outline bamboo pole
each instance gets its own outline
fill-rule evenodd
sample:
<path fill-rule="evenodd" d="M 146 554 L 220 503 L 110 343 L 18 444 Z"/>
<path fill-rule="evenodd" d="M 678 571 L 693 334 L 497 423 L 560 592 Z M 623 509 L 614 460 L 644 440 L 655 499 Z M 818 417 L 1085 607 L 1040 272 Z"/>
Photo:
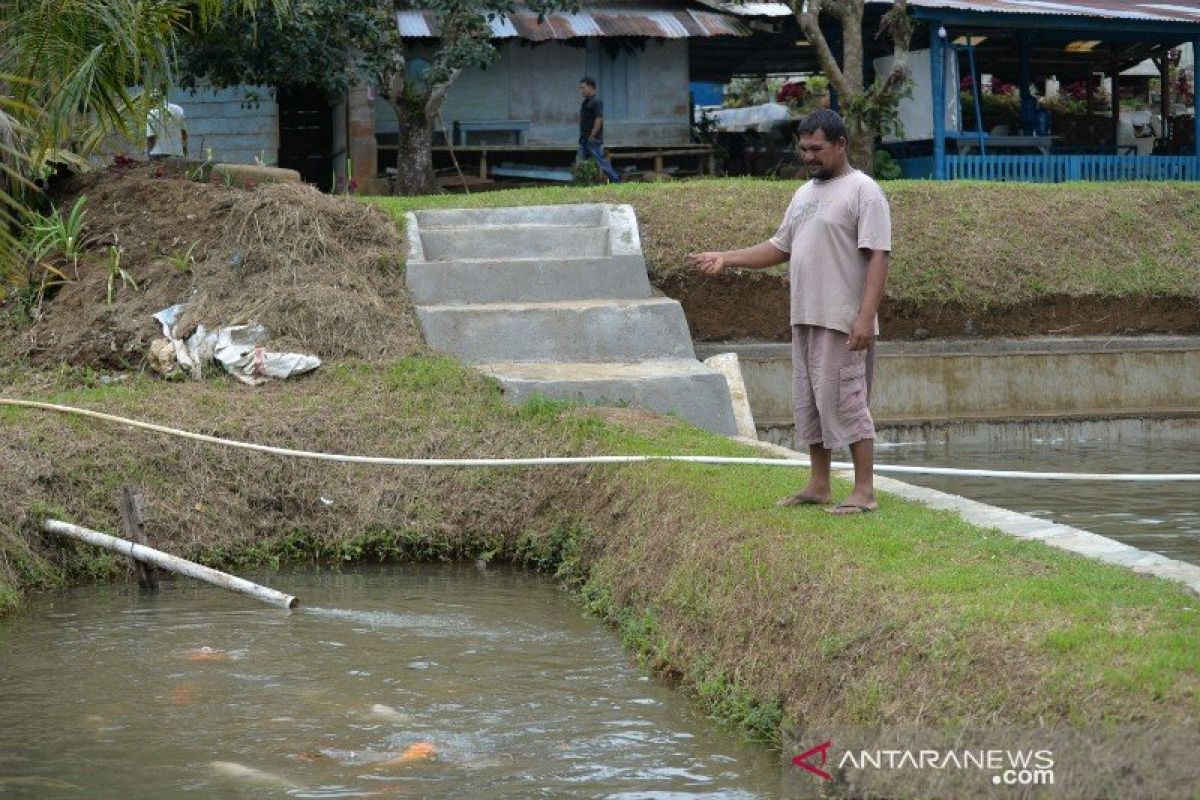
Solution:
<path fill-rule="evenodd" d="M 293 609 L 299 604 L 295 597 L 195 563 L 159 550 L 58 520 L 48 519 L 43 522 L 43 530 L 72 538 L 122 554 L 128 557 L 232 591 L 244 594 L 260 601 L 286 609 Z"/>

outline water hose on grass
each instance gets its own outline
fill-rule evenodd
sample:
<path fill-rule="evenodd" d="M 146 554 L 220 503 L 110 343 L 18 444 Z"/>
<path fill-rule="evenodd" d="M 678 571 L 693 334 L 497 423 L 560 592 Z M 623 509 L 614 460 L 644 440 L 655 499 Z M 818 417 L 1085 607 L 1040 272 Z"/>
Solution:
<path fill-rule="evenodd" d="M 281 456 L 344 463 L 386 466 L 430 467 L 527 467 L 674 462 L 716 465 L 745 465 L 787 467 L 810 467 L 808 458 L 795 459 L 677 455 L 643 455 L 519 458 L 428 458 L 422 459 L 348 455 L 274 447 L 181 430 L 82 408 L 34 401 L 0 398 L 0 406 L 9 406 L 81 416 L 196 441 Z M 1012 471 L 876 464 L 873 471 L 884 473 L 1015 479 L 1123 482 L 1200 482 L 1200 473 L 1088 473 Z M 832 462 L 832 469 L 853 470 L 853 464 L 845 462 Z"/>

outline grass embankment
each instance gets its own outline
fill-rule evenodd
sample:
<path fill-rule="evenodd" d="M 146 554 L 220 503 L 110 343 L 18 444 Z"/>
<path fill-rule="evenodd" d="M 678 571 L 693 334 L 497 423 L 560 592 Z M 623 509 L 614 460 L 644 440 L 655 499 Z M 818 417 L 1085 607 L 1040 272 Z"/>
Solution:
<path fill-rule="evenodd" d="M 1191 184 L 1131 183 L 1058 185 L 898 181 L 882 184 L 894 210 L 894 254 L 881 321 L 885 338 L 907 338 L 922 329 L 929 335 L 997 335 L 1127 333 L 1200 333 L 1200 226 L 1200 187 Z M 724 250 L 756 244 L 773 234 L 798 182 L 748 179 L 722 179 L 660 184 L 643 183 L 589 188 L 558 187 L 417 198 L 370 198 L 400 219 L 405 211 L 423 208 L 550 204 L 600 201 L 630 203 L 637 213 L 648 264 L 654 284 L 683 303 L 695 336 L 701 339 L 782 338 L 787 334 L 787 291 L 782 270 L 702 280 L 686 267 L 683 257 L 691 250 Z"/>
<path fill-rule="evenodd" d="M 37 535 L 36 520 L 47 513 L 103 530 L 117 530 L 116 497 L 123 482 L 145 486 L 153 509 L 152 542 L 166 549 L 225 567 L 354 560 L 508 559 L 551 572 L 579 590 L 588 606 L 618 624 L 627 643 L 656 668 L 675 674 L 713 711 L 767 742 L 774 741 L 783 718 L 808 724 L 1044 724 L 1194 720 L 1200 709 L 1200 618 L 1195 597 L 1173 585 L 970 526 L 953 516 L 885 496 L 880 515 L 836 519 L 816 510 L 776 510 L 771 504 L 804 477 L 786 469 L 655 464 L 635 467 L 510 470 L 384 469 L 281 460 L 59 416 L 3 408 L 0 412 L 0 603 L 11 607 L 25 590 L 124 574 L 122 559 Z M 496 384 L 451 361 L 419 354 L 384 367 L 343 361 L 308 379 L 249 390 L 222 378 L 192 385 L 136 376 L 111 386 L 76 372 L 36 373 L 10 367 L 1 377 L 5 394 L 34 396 L 241 439 L 309 449 L 391 455 L 466 456 L 592 453 L 753 453 L 757 451 L 673 422 L 632 411 L 587 412 L 541 401 L 516 409 L 503 404 Z"/>
<path fill-rule="evenodd" d="M 677 675 L 716 713 L 766 741 L 773 741 L 784 718 L 802 724 L 1092 724 L 1103 721 L 1193 722 L 1200 711 L 1200 619 L 1196 599 L 1179 587 L 969 526 L 951 515 L 884 496 L 880 515 L 835 519 L 816 509 L 776 510 L 771 504 L 805 479 L 801 473 L 770 468 L 721 468 L 660 464 L 622 468 L 500 470 L 388 469 L 285 460 L 152 435 L 90 421 L 0 408 L 0 608 L 14 608 L 25 591 L 124 574 L 120 558 L 40 535 L 37 520 L 49 514 L 105 531 L 118 530 L 117 497 L 122 483 L 144 486 L 153 512 L 149 535 L 157 546 L 216 565 L 239 569 L 313 561 L 503 558 L 555 573 L 609 620 L 652 666 Z M 216 435 L 302 449 L 399 456 L 505 456 L 604 453 L 758 453 L 718 437 L 633 411 L 586 412 L 542 401 L 516 409 L 503 404 L 496 383 L 421 346 L 399 271 L 365 262 L 376 277 L 367 284 L 342 258 L 356 247 L 395 252 L 401 245 L 385 219 L 369 237 L 337 242 L 311 219 L 367 209 L 316 195 L 295 197 L 290 216 L 277 213 L 278 190 L 256 194 L 115 173 L 99 179 L 95 234 L 145 244 L 136 263 L 141 292 L 120 291 L 110 304 L 96 284 L 100 261 L 85 258 L 79 279 L 47 301 L 41 321 L 0 321 L 0 393 L 83 406 Z M 133 345 L 155 333 L 144 304 L 181 301 L 198 284 L 232 292 L 251 275 L 271 286 L 302 287 L 276 306 L 255 306 L 237 313 L 269 313 L 302 344 L 313 320 L 328 341 L 355 341 L 344 332 L 379 323 L 377 307 L 384 304 L 396 318 L 362 354 L 335 357 L 313 376 L 250 389 L 222 376 L 199 382 L 167 382 L 140 372 L 116 372 L 110 357 L 71 369 L 49 366 L 76 307 L 105 304 L 89 331 L 98 337 L 126 327 Z M 749 242 L 771 227 L 757 210 L 740 208 L 767 192 L 786 202 L 788 184 L 711 183 L 593 190 L 590 197 L 653 203 L 638 208 L 654 247 L 725 245 L 724 236 L 691 223 L 655 232 L 654 214 L 712 216 L 713 196 L 758 222 Z M 199 212 L 209 226 L 186 280 L 156 262 Z M 293 222 L 276 234 L 291 246 L 311 246 L 313 258 L 280 261 L 268 240 L 257 244 L 260 217 Z M 470 204 L 589 199 L 589 194 L 561 191 L 470 197 Z M 322 299 L 366 296 L 321 317 Z M 220 235 L 221 226 L 256 232 L 254 242 Z M 465 202 L 455 197 L 407 201 L 408 207 Z M 46 347 L 29 352 L 24 340 L 39 330 Z M 213 324 L 233 322 L 228 307 L 213 308 Z M 238 220 L 239 200 L 256 200 L 247 217 Z M 171 205 L 183 193 L 192 205 Z"/>

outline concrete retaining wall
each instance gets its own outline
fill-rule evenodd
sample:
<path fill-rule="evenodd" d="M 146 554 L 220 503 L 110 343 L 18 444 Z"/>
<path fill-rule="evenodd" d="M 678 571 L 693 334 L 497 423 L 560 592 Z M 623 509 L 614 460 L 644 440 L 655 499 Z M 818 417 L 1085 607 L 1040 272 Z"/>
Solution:
<path fill-rule="evenodd" d="M 999 340 L 954 340 L 911 343 L 880 342 L 871 405 L 877 423 L 888 426 L 970 421 L 1112 418 L 1135 416 L 1200 416 L 1200 337 L 1139 337 Z M 753 413 L 760 428 L 778 428 L 792 425 L 790 344 L 699 345 L 697 349 L 700 359 L 722 351 L 738 353 Z"/>

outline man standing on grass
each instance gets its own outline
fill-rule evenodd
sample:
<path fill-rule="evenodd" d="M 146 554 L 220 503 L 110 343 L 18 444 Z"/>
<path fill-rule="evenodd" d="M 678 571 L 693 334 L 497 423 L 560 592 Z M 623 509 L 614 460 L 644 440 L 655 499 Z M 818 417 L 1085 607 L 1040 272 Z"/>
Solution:
<path fill-rule="evenodd" d="M 603 127 L 604 123 L 603 104 L 597 95 L 597 84 L 593 78 L 584 76 L 579 83 L 580 93 L 583 98 L 580 114 L 580 131 L 578 161 L 594 158 L 602 171 L 612 183 L 620 183 L 620 177 L 604 154 L 603 141 Z"/>
<path fill-rule="evenodd" d="M 799 123 L 799 151 L 812 179 L 796 192 L 777 232 L 770 240 L 743 250 L 689 254 L 688 263 L 713 276 L 728 268 L 765 268 L 789 261 L 796 446 L 808 445 L 812 466 L 809 485 L 776 504 L 782 507 L 831 503 L 831 451 L 848 446 L 854 463 L 855 483 L 850 497 L 828 511 L 835 514 L 855 514 L 877 510 L 873 489 L 873 421 L 868 409 L 878 323 L 877 312 L 882 298 L 891 251 L 891 222 L 888 202 L 875 180 L 853 168 L 847 160 L 847 131 L 841 116 L 827 109 L 817 109 Z"/>

